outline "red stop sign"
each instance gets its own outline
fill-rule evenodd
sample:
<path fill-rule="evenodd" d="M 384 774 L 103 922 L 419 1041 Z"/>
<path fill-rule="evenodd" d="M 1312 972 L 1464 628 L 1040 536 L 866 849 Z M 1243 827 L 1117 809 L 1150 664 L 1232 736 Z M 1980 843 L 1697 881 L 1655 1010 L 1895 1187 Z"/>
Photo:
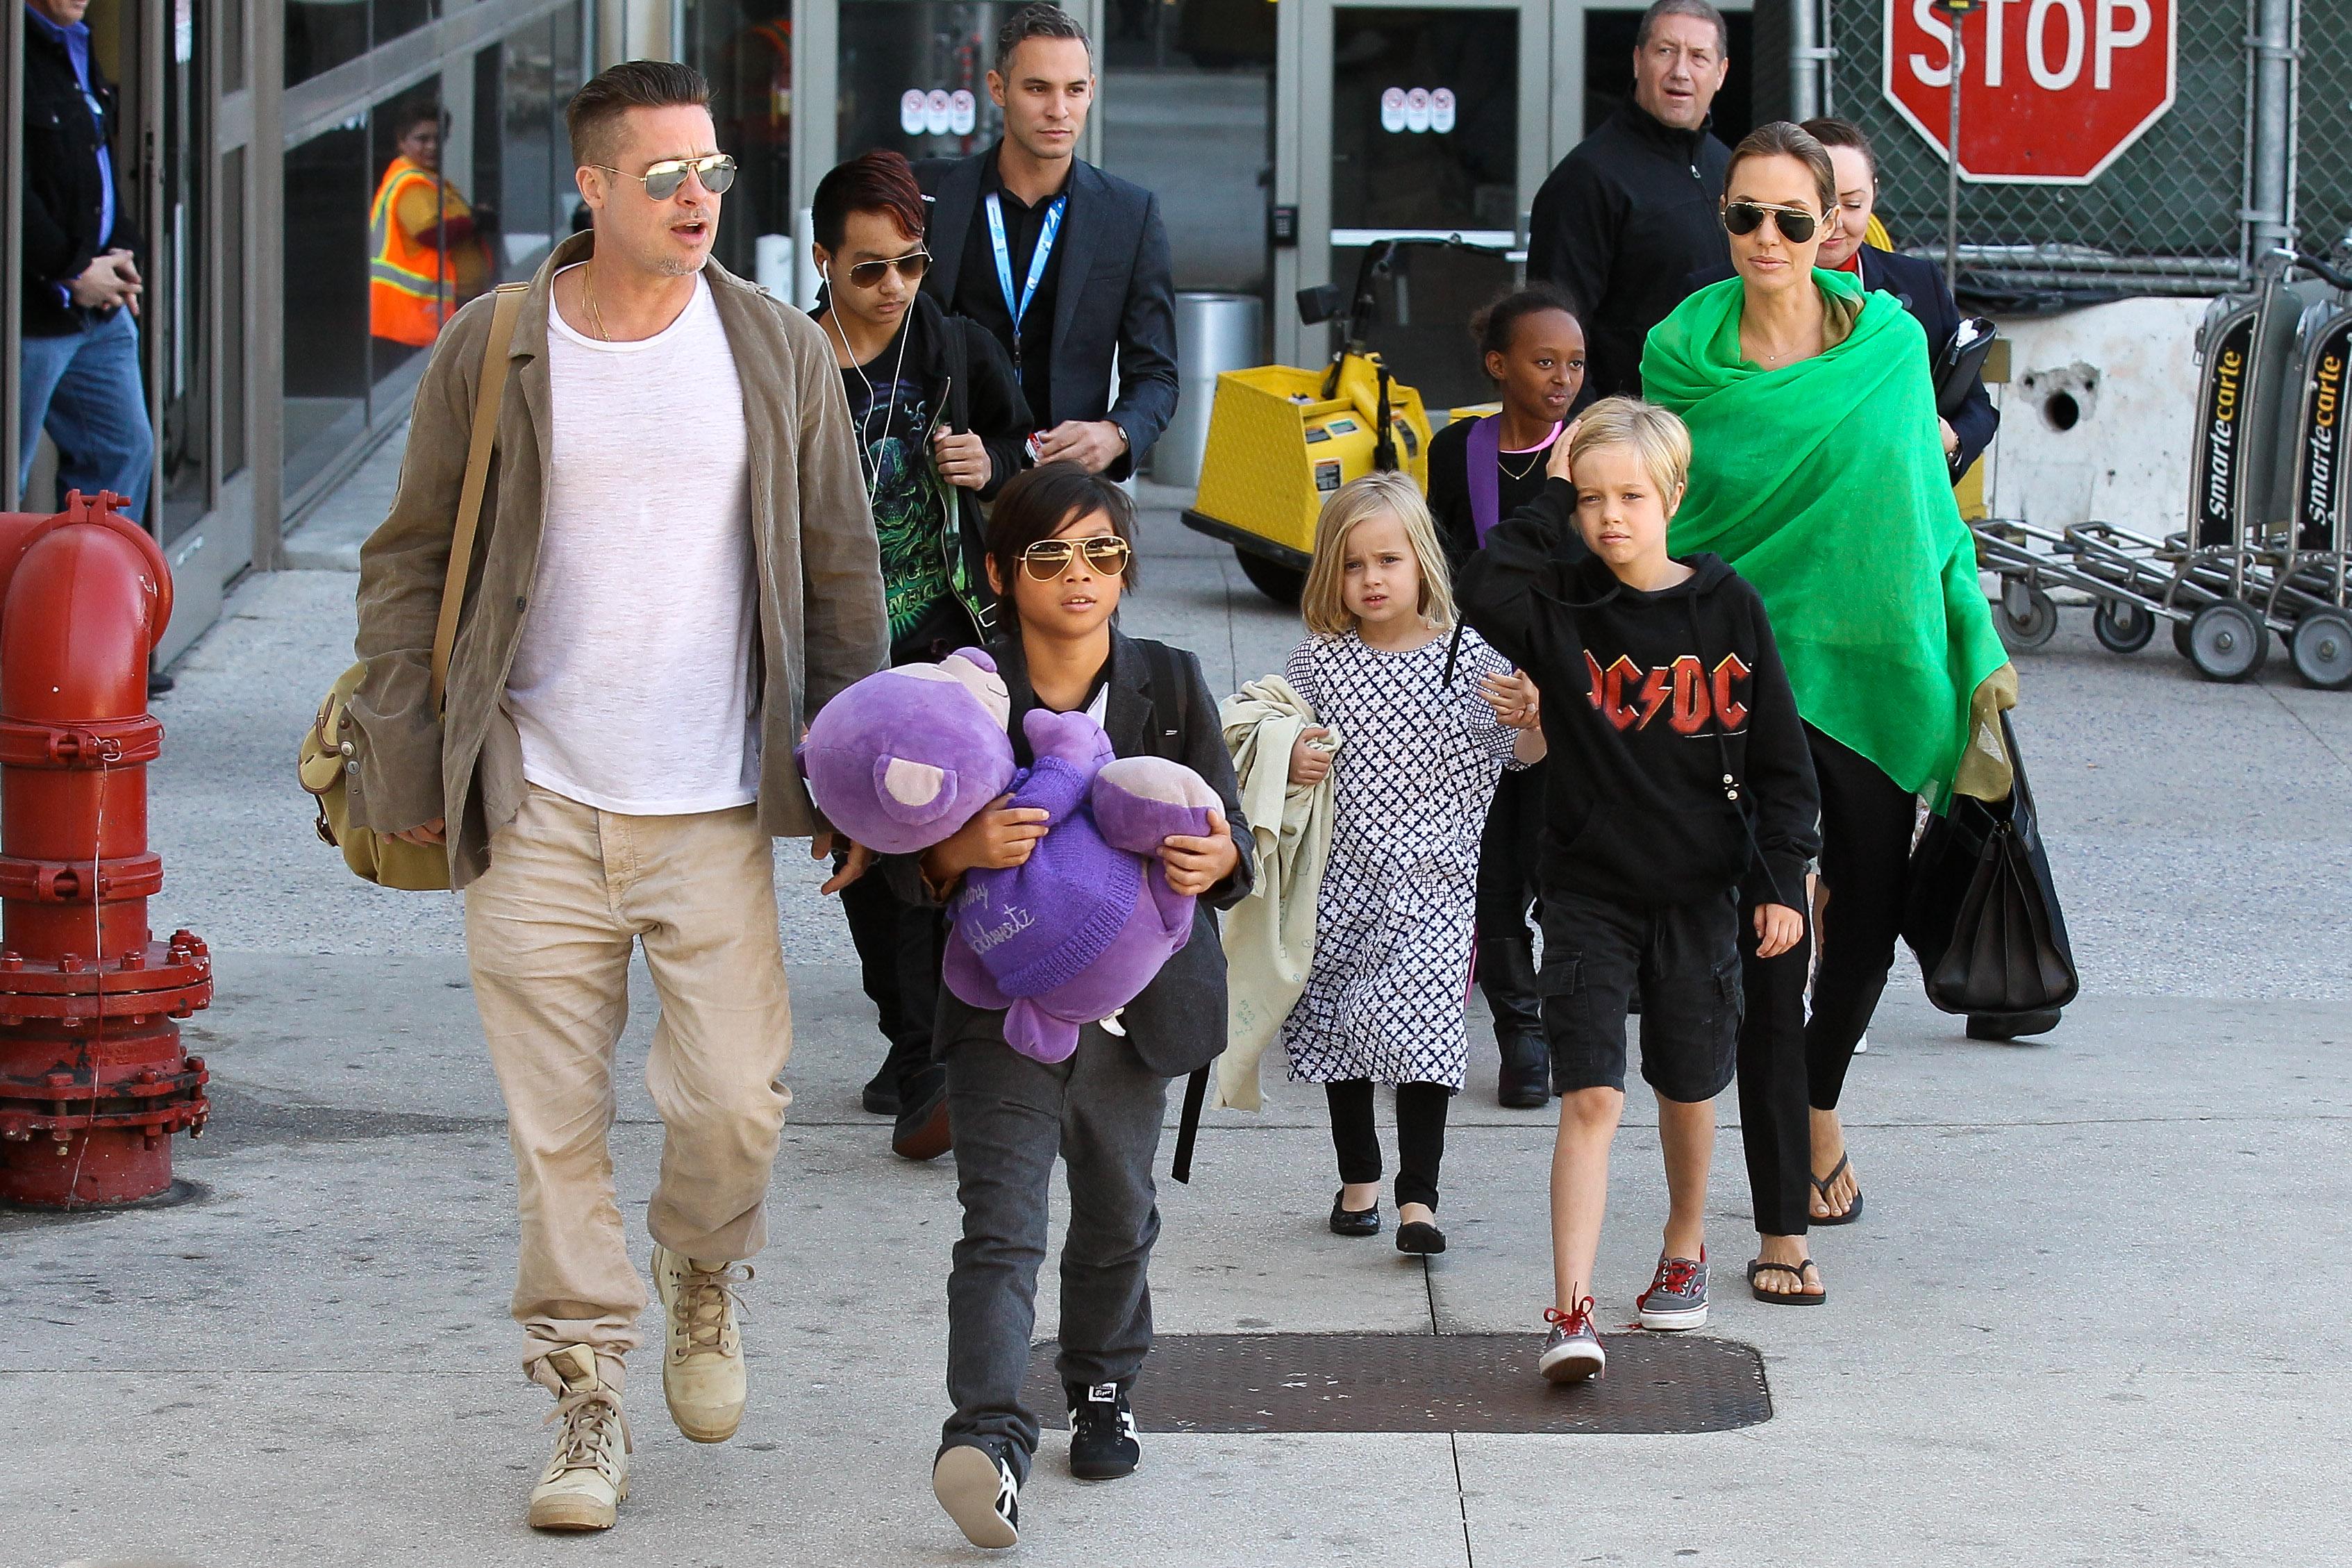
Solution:
<path fill-rule="evenodd" d="M 1960 21 L 1962 54 L 1960 173 L 1979 183 L 2088 184 L 2169 110 L 2175 97 L 2177 0 L 1980 0 Z M 1888 100 L 1942 158 L 1948 127 L 1952 17 L 1929 0 L 1885 0 L 1884 90 Z"/>

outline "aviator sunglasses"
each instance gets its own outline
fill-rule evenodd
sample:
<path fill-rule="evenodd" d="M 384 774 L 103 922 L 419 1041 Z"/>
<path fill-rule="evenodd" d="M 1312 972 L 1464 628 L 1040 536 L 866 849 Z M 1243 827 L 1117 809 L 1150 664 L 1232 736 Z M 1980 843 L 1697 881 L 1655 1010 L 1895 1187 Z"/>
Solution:
<path fill-rule="evenodd" d="M 1771 216 L 1781 237 L 1791 244 L 1802 245 L 1812 240 L 1824 220 L 1805 209 L 1741 201 L 1727 204 L 1722 211 L 1722 226 L 1733 236 L 1745 237 L 1757 231 L 1768 216 Z"/>
<path fill-rule="evenodd" d="M 1076 540 L 1056 538 L 1038 542 L 1020 552 L 1024 572 L 1036 580 L 1050 581 L 1065 573 L 1081 551 L 1089 567 L 1105 575 L 1123 574 L 1132 550 L 1128 541 L 1114 535 L 1103 535 Z"/>
<path fill-rule="evenodd" d="M 704 189 L 713 195 L 722 195 L 730 187 L 737 174 L 737 164 L 730 154 L 716 153 L 691 159 L 667 159 L 654 163 L 643 174 L 635 174 L 606 165 L 592 165 L 606 172 L 638 180 L 645 185 L 647 196 L 659 203 L 674 197 L 690 172 L 698 178 Z"/>
<path fill-rule="evenodd" d="M 918 250 L 895 258 L 872 260 L 857 263 L 846 268 L 847 280 L 861 290 L 876 288 L 882 282 L 887 272 L 894 268 L 901 279 L 909 284 L 918 284 L 925 275 L 932 258 L 927 250 Z"/>

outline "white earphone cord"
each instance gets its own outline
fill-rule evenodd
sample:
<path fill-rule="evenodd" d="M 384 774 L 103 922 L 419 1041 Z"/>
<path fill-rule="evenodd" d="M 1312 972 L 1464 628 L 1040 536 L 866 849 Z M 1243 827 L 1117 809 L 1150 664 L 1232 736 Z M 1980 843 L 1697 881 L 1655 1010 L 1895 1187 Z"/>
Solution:
<path fill-rule="evenodd" d="M 825 317 L 868 394 L 868 403 L 859 426 L 861 460 L 869 468 L 869 513 L 878 494 L 879 465 L 872 459 L 868 430 L 875 391 L 838 321 L 839 302 L 830 301 Z M 908 340 L 913 302 L 909 300 L 910 319 L 902 321 L 898 333 L 899 350 L 891 378 L 892 392 L 885 414 L 883 435 L 887 437 L 895 416 L 896 400 Z M 832 282 L 829 261 L 821 271 L 827 284 Z"/>

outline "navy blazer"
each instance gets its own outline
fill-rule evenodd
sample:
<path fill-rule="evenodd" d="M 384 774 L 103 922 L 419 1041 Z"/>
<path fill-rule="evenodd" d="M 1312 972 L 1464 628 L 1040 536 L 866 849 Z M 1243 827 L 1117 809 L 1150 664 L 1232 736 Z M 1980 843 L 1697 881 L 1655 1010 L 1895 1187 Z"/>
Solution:
<path fill-rule="evenodd" d="M 1891 293 L 1924 327 L 1931 360 L 1930 370 L 1950 342 L 1963 318 L 1938 267 L 1932 262 L 1865 245 L 1861 249 L 1863 287 Z M 1980 378 L 1959 410 L 1948 418 L 1959 444 L 1949 464 L 1955 481 L 1973 465 L 1993 438 L 1999 423 L 1999 413 Z M 1684 296 L 1736 275 L 1728 267 L 1695 272 L 1685 282 Z"/>
<path fill-rule="evenodd" d="M 1211 694 L 1196 656 L 1171 646 L 1175 670 L 1190 689 L 1154 701 L 1150 663 L 1137 642 L 1114 629 L 1104 727 L 1117 756 L 1169 755 L 1195 770 L 1218 795 L 1239 856 L 1234 870 L 1197 900 L 1192 936 L 1120 1016 L 1128 1044 L 1150 1071 L 1167 1078 L 1184 1076 L 1213 1060 L 1226 1046 L 1226 966 L 1214 911 L 1230 909 L 1248 895 L 1255 884 L 1254 837 L 1242 808 L 1216 699 Z M 1017 635 L 989 647 L 1011 696 L 1009 728 L 1018 732 L 1024 715 L 1037 705 Z M 977 1018 L 992 1016 L 959 1000 L 942 984 L 934 1045 L 942 1049 L 973 1031 Z M 932 903 L 919 869 L 919 856 L 885 857 L 878 867 L 900 899 L 910 903 Z M 1177 731 L 1155 735 L 1162 710 L 1178 722 Z"/>
<path fill-rule="evenodd" d="M 1178 404 L 1179 384 L 1170 244 L 1154 194 L 1075 158 L 1067 189 L 1070 197 L 1056 243 L 1060 252 L 1050 368 L 1051 408 L 1032 410 L 1043 429 L 1071 420 L 1112 420 L 1125 431 L 1129 451 L 1107 471 L 1113 479 L 1129 477 L 1170 422 Z M 934 199 L 926 237 L 934 259 L 921 289 L 950 310 L 971 227 L 979 216 L 985 166 L 994 147 L 961 160 L 925 160 L 914 165 L 920 185 Z M 1119 381 L 1115 400 L 1110 382 L 1115 356 Z"/>

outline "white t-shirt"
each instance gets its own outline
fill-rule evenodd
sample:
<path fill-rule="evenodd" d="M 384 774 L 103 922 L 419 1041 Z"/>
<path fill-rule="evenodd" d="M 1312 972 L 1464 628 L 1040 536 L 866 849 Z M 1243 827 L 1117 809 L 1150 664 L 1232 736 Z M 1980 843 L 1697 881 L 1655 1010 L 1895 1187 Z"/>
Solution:
<path fill-rule="evenodd" d="M 740 381 L 706 279 L 698 276 L 692 302 L 667 330 L 645 341 L 608 343 L 578 332 L 551 308 L 549 321 L 551 431 L 544 522 L 535 583 L 506 690 L 529 781 L 583 804 L 628 815 L 685 815 L 734 807 L 756 800 L 761 760 L 751 685 L 758 618 L 749 498 L 747 436 Z"/>

